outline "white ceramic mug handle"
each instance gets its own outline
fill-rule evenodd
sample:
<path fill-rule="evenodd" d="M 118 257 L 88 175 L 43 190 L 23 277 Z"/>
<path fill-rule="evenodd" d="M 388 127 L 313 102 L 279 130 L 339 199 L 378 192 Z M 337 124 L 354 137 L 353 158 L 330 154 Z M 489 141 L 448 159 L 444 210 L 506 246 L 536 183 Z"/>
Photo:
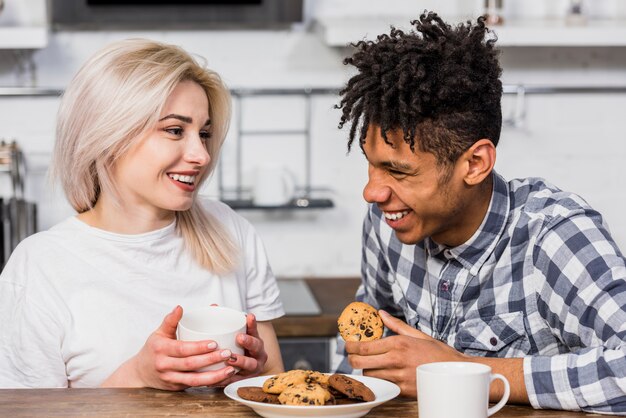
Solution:
<path fill-rule="evenodd" d="M 495 380 L 501 380 L 504 385 L 504 393 L 501 399 L 497 404 L 487 410 L 489 417 L 497 412 L 505 405 L 509 398 L 510 392 L 510 388 L 508 380 L 504 376 L 500 374 L 491 374 L 490 379 L 490 384 Z"/>

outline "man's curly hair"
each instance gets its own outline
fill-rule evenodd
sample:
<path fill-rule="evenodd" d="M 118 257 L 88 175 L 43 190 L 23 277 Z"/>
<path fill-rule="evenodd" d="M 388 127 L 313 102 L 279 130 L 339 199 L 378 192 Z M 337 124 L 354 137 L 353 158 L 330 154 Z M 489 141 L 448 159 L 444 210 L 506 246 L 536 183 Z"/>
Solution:
<path fill-rule="evenodd" d="M 447 24 L 434 12 L 424 12 L 417 20 L 410 22 L 416 29 L 407 33 L 392 27 L 390 34 L 379 35 L 376 41 L 360 41 L 351 45 L 357 49 L 353 56 L 345 59 L 344 64 L 354 65 L 358 71 L 340 92 L 342 99 L 336 107 L 342 110 L 339 129 L 348 121 L 352 122 L 348 144 L 348 151 L 358 133 L 360 147 L 364 144 L 369 125 L 377 125 L 385 142 L 391 144 L 387 138 L 387 131 L 402 130 L 404 139 L 414 151 L 416 135 L 420 150 L 434 154 L 439 164 L 447 165 L 454 162 L 479 139 L 486 138 L 498 145 L 502 121 L 500 100 L 502 95 L 501 70 L 498 60 L 498 53 L 494 46 L 496 39 L 485 25 L 485 19 L 481 16 L 474 25 L 469 21 L 454 27 Z"/>

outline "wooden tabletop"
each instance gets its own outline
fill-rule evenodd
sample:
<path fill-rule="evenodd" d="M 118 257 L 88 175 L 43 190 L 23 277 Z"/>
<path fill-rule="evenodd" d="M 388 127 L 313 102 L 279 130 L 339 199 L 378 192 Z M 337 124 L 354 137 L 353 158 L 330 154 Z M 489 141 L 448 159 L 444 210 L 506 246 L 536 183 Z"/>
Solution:
<path fill-rule="evenodd" d="M 251 409 L 228 398 L 218 389 L 197 388 L 181 392 L 171 392 L 148 389 L 6 389 L 0 390 L 0 417 L 141 417 L 169 417 L 194 416 L 227 418 L 232 417 L 259 417 Z M 543 410 L 534 410 L 529 407 L 507 406 L 492 417 L 501 418 L 525 417 L 578 418 L 598 415 L 584 413 Z M 383 417 L 418 417 L 416 400 L 397 398 L 373 409 L 367 416 L 368 418 Z"/>

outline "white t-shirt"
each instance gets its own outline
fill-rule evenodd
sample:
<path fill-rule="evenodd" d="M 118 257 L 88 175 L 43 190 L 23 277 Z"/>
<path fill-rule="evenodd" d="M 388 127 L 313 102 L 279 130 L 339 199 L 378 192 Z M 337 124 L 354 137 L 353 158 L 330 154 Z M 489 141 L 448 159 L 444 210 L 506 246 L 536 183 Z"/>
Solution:
<path fill-rule="evenodd" d="M 0 277 L 0 387 L 97 387 L 124 362 L 139 351 L 151 333 L 157 329 L 166 315 L 178 304 L 184 309 L 217 304 L 255 314 L 258 321 L 270 320 L 284 315 L 278 288 L 262 243 L 251 225 L 221 202 L 203 202 L 206 209 L 227 228 L 240 251 L 240 260 L 237 270 L 230 275 L 220 276 L 211 273 L 196 263 L 184 249 L 182 238 L 176 233 L 175 222 L 162 229 L 138 235 L 122 235 L 91 227 L 74 217 L 60 223 L 47 231 L 38 233 L 26 239 L 16 248 Z"/>

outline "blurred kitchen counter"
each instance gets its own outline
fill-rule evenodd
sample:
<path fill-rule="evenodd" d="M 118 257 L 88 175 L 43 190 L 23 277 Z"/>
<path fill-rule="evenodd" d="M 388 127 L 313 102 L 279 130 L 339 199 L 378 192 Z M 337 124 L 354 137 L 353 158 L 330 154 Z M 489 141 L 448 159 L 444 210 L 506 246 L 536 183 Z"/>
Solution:
<path fill-rule="evenodd" d="M 311 278 L 303 279 L 311 291 L 321 310 L 319 315 L 293 315 L 288 312 L 285 316 L 272 321 L 278 338 L 300 337 L 304 338 L 315 337 L 334 337 L 338 333 L 337 320 L 346 305 L 353 301 L 357 289 L 361 281 L 358 277 L 352 278 Z"/>

